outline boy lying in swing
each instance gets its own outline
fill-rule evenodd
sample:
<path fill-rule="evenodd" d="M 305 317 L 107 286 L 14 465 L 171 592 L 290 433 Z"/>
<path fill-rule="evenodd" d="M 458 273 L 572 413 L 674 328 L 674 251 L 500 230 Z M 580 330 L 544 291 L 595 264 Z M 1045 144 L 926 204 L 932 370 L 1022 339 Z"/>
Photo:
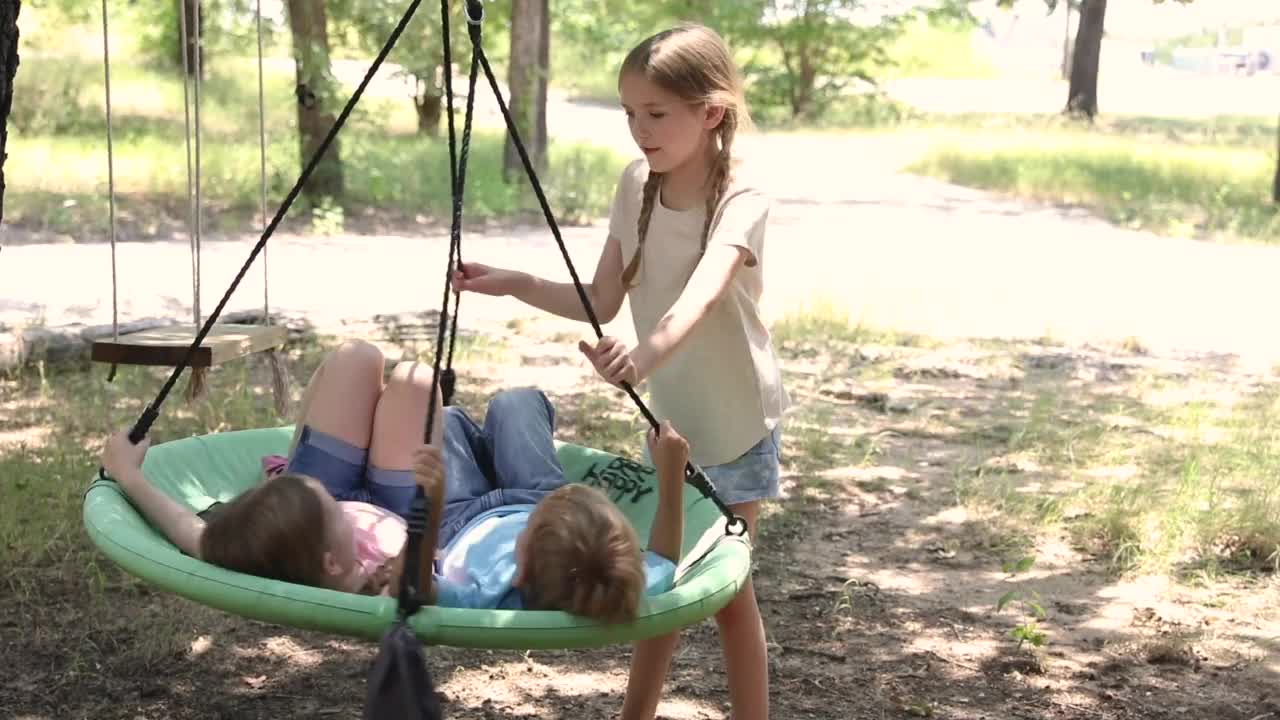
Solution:
<path fill-rule="evenodd" d="M 667 424 L 649 437 L 649 449 L 658 474 L 659 500 L 647 550 L 642 550 L 635 530 L 603 492 L 587 485 L 567 483 L 553 446 L 554 410 L 542 392 L 526 389 L 500 392 L 490 403 L 482 426 L 457 407 L 443 408 L 438 395 L 431 400 L 431 367 L 401 362 L 384 384 L 382 352 L 366 342 L 348 342 L 328 355 L 309 382 L 289 455 L 266 480 L 216 509 L 207 521 L 150 484 L 141 470 L 148 442 L 134 446 L 123 431 L 108 439 L 101 461 L 140 512 L 180 550 L 202 561 L 247 574 L 348 592 L 395 594 L 398 589 L 409 508 L 419 484 L 439 514 L 439 547 L 429 600 L 450 607 L 562 610 L 605 622 L 628 622 L 636 617 L 641 597 L 671 589 L 683 537 L 683 473 L 689 445 Z M 435 401 L 437 421 L 430 445 L 422 442 L 428 401 Z M 424 549 L 438 547 L 433 538 L 423 538 Z"/>

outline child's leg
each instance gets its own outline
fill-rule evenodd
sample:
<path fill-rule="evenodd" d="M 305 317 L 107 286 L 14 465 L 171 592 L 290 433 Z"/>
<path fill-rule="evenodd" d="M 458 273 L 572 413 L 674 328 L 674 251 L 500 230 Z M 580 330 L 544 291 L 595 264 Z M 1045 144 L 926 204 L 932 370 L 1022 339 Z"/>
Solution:
<path fill-rule="evenodd" d="M 542 392 L 531 388 L 500 391 L 491 401 L 485 417 L 485 433 L 492 449 L 496 484 L 501 490 L 504 503 L 537 503 L 544 495 L 565 484 L 564 472 L 557 457 L 553 438 L 555 421 L 554 407 Z"/>
<path fill-rule="evenodd" d="M 727 676 L 733 720 L 767 719 L 769 715 L 769 685 L 766 641 L 762 619 L 754 592 L 752 580 L 749 575 L 746 584 L 729 604 L 716 614 Z M 756 537 L 759 502 L 750 502 L 730 506 L 733 512 L 745 520 L 751 537 Z"/>
<path fill-rule="evenodd" d="M 664 636 L 638 641 L 634 645 L 629 677 L 620 720 L 652 720 L 655 715 L 672 657 L 679 640 L 679 631 Z"/>
<path fill-rule="evenodd" d="M 400 362 L 393 370 L 378 402 L 373 422 L 368 469 L 368 489 L 371 499 L 380 506 L 404 516 L 408 514 L 417 489 L 412 470 L 415 451 L 424 445 L 425 420 L 431 394 L 432 368 L 415 362 Z M 442 424 L 444 419 L 437 400 L 437 423 Z"/>
<path fill-rule="evenodd" d="M 763 623 L 755 597 L 752 583 L 749 576 L 747 582 L 734 599 L 715 615 L 720 637 L 729 689 L 733 720 L 763 720 L 769 718 L 768 665 Z M 621 720 L 651 720 L 654 716 L 679 636 L 679 632 L 635 643 Z M 749 502 L 730 506 L 734 513 L 743 518 L 752 537 L 756 534 L 759 502 Z"/>
<path fill-rule="evenodd" d="M 720 635 L 729 689 L 733 720 L 768 718 L 768 672 L 764 630 L 751 581 L 749 576 L 747 582 L 734 599 L 715 615 Z M 679 632 L 635 643 L 621 720 L 651 720 L 655 715 L 671 660 L 679 640 Z M 744 518 L 752 538 L 756 532 L 759 502 L 751 502 L 730 506 L 734 513 Z"/>
<path fill-rule="evenodd" d="M 371 426 L 382 385 L 383 355 L 374 345 L 359 341 L 350 341 L 331 352 L 314 374 L 306 390 L 307 400 L 297 428 L 295 446 L 290 452 L 289 471 L 314 477 L 337 499 L 357 499 L 364 491 L 363 475 L 371 436 Z"/>
<path fill-rule="evenodd" d="M 729 688 L 733 720 L 768 718 L 768 665 L 763 623 L 756 600 L 752 580 L 748 577 L 747 582 L 733 600 L 716 614 Z M 756 537 L 760 498 L 778 497 L 781 430 L 779 426 L 740 458 L 730 463 L 704 468 L 733 512 L 744 519 L 751 537 Z M 674 634 L 636 643 L 622 716 L 622 720 L 651 720 L 654 716 L 678 637 Z"/>
<path fill-rule="evenodd" d="M 381 505 L 402 515 L 407 515 L 416 492 L 416 483 L 412 473 L 413 455 L 424 443 L 428 403 L 431 399 L 432 367 L 413 362 L 402 362 L 393 371 L 377 407 L 369 465 L 369 489 L 373 499 Z M 450 518 L 463 506 L 492 489 L 483 469 L 482 461 L 485 451 L 480 429 L 458 408 L 443 408 L 437 392 L 434 399 L 436 405 L 432 444 L 443 447 L 446 466 L 445 506 L 440 512 L 442 545 L 447 539 L 446 532 Z"/>

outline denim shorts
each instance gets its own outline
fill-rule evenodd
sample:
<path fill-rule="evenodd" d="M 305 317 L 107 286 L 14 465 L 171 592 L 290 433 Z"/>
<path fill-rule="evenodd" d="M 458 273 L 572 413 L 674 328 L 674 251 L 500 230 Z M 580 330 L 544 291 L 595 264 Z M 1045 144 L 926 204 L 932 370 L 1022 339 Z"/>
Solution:
<path fill-rule="evenodd" d="M 717 465 L 705 466 L 701 468 L 711 482 L 719 498 L 727 505 L 774 499 L 780 497 L 780 470 L 782 425 L 780 421 L 772 431 L 737 459 Z M 645 452 L 646 461 L 651 462 L 646 443 Z"/>
<path fill-rule="evenodd" d="M 298 444 L 287 466 L 287 472 L 309 476 L 320 482 L 336 500 L 358 501 L 373 504 L 407 518 L 416 492 L 416 483 L 411 470 L 388 470 L 368 465 L 368 450 L 356 447 L 334 436 L 303 426 Z"/>

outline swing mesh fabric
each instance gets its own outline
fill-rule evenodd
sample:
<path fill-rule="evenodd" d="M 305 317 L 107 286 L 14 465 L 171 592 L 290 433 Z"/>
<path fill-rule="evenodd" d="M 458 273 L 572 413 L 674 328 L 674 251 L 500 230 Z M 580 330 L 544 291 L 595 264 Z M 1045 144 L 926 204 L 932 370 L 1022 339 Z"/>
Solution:
<path fill-rule="evenodd" d="M 686 485 L 684 497 L 686 512 L 685 541 L 674 587 L 666 593 L 646 598 L 634 623 L 607 625 L 559 611 L 519 611 L 424 607 L 408 621 L 414 632 L 424 643 L 460 647 L 535 649 L 594 647 L 659 636 L 707 618 L 729 602 L 749 576 L 751 556 L 748 540 L 725 535 L 725 519 L 714 504 Z M 91 541 L 126 572 L 174 594 L 240 616 L 266 622 L 375 640 L 396 620 L 395 598 L 357 595 L 266 579 L 225 570 L 185 555 L 145 521 L 114 482 L 97 480 L 86 491 L 82 516 Z M 219 501 L 226 502 L 262 479 L 261 457 L 286 452 L 294 430 L 291 426 L 230 432 L 176 440 L 151 448 L 146 456 L 145 474 L 158 488 L 197 512 Z M 651 469 L 603 451 L 567 443 L 557 443 L 558 456 L 570 481 L 593 484 L 605 491 L 631 521 L 643 541 L 647 538 L 657 498 L 656 477 Z"/>

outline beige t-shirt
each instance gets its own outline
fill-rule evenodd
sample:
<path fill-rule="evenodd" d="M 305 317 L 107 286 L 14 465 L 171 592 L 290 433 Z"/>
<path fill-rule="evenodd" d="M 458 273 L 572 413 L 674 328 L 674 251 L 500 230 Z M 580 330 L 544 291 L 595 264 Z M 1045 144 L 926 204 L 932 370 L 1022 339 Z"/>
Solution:
<path fill-rule="evenodd" d="M 656 417 L 669 420 L 689 442 L 693 461 L 706 467 L 735 460 L 770 433 L 789 405 L 769 333 L 761 317 L 759 303 L 763 288 L 764 239 L 770 204 L 768 197 L 748 184 L 734 182 L 719 205 L 706 246 L 722 244 L 745 248 L 750 254 L 745 266 L 738 268 L 722 300 L 713 307 L 685 341 L 648 379 L 651 407 Z M 628 297 L 639 340 L 649 336 L 683 291 L 702 255 L 700 238 L 705 218 L 704 206 L 679 212 L 662 206 L 660 192 L 651 216 L 640 266 Z M 612 205 L 609 233 L 620 241 L 624 266 L 631 260 L 638 243 L 638 221 L 648 166 L 641 158 L 625 168 Z"/>

